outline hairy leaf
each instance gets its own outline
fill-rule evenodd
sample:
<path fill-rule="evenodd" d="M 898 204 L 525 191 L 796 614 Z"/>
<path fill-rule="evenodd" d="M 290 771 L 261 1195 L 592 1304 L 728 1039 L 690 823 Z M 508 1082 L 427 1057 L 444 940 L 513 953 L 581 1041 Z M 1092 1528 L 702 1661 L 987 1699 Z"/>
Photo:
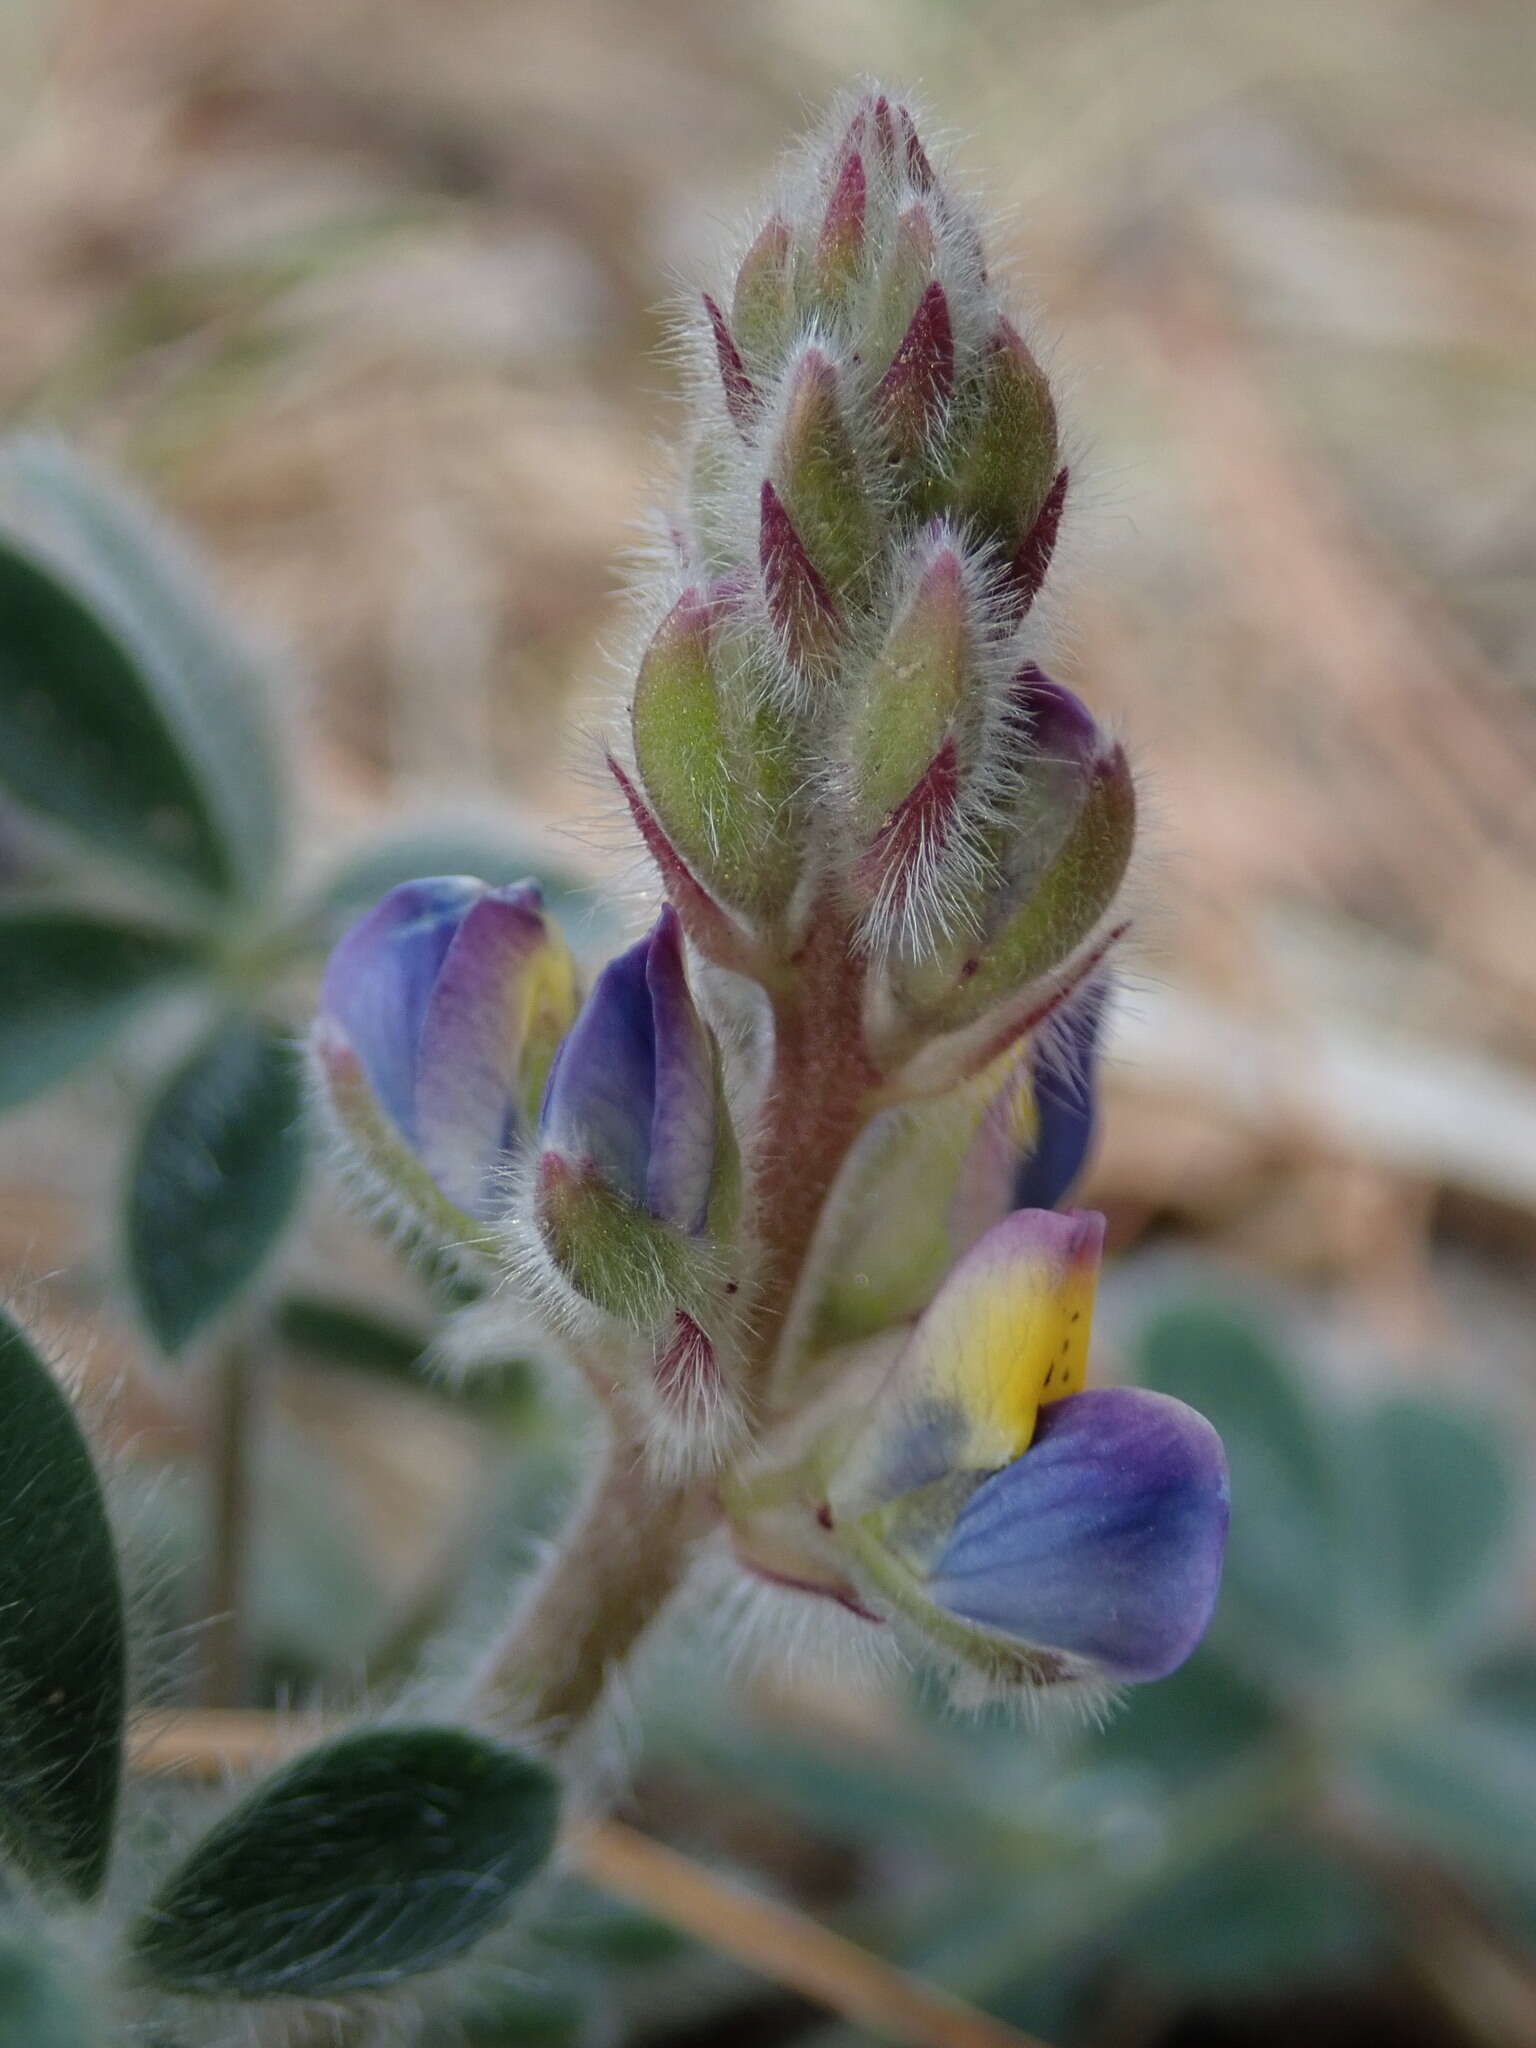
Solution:
<path fill-rule="evenodd" d="M 115 1549 L 93 1463 L 68 1401 L 19 1328 L 0 1312 L 0 1639 L 0 1843 L 34 1879 L 90 1898 L 100 1886 L 108 1864 L 119 1786 L 126 1695 L 123 1608 Z"/>
<path fill-rule="evenodd" d="M 255 899 L 266 894 L 282 862 L 285 827 L 282 783 L 264 678 L 207 592 L 196 562 L 145 501 L 95 472 L 61 442 L 20 435 L 0 449 L 0 784 L 26 806 L 98 850 L 160 875 L 169 873 L 220 898 Z"/>
<path fill-rule="evenodd" d="M 147 995 L 196 967 L 199 954 L 188 942 L 151 930 L 74 911 L 19 907 L 0 912 L 0 1109 L 8 1108 L 46 1090 L 102 1050 Z"/>
<path fill-rule="evenodd" d="M 554 1777 L 543 1765 L 495 1742 L 452 1727 L 377 1728 L 340 1737 L 280 1771 L 207 1835 L 158 1895 L 131 1938 L 143 1974 L 167 1990 L 254 1999 L 280 1995 L 332 1995 L 388 1985 L 452 1961 L 503 1921 L 518 1890 L 546 1860 L 554 1843 L 558 1798 Z"/>
<path fill-rule="evenodd" d="M 270 1026 L 244 1014 L 228 1018 L 172 1075 L 148 1112 L 134 1158 L 127 1196 L 126 1235 L 130 1277 L 145 1320 L 164 1352 L 174 1356 L 257 1275 L 293 1213 L 303 1176 L 303 1083 L 295 1053 Z"/>
<path fill-rule="evenodd" d="M 1338 1564 L 1343 1506 L 1327 1435 L 1298 1373 L 1283 1363 L 1252 1319 L 1216 1306 L 1194 1304 L 1160 1313 L 1142 1335 L 1139 1376 L 1142 1384 L 1177 1397 L 1207 1416 L 1223 1438 L 1231 1473 L 1232 1517 L 1222 1596 L 1211 1640 L 1229 1645 L 1243 1664 L 1279 1670 L 1300 1664 L 1310 1672 L 1333 1669 L 1343 1646 Z"/>

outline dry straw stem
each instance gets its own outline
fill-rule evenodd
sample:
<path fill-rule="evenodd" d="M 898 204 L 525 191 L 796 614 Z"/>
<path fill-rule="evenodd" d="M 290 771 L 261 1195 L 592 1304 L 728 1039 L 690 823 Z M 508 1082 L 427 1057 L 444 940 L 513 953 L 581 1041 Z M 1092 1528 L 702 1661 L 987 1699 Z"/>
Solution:
<path fill-rule="evenodd" d="M 1045 2048 L 1041 2042 L 906 1974 L 788 1906 L 766 1900 L 622 1824 L 604 1820 L 575 1831 L 566 1845 L 569 1864 L 594 1885 L 635 1905 L 747 1968 L 830 2009 L 847 2021 L 906 2048 Z M 136 1770 L 208 1778 L 277 1761 L 318 1734 L 256 1710 L 190 1713 L 169 1721 L 139 1726 L 131 1759 Z"/>

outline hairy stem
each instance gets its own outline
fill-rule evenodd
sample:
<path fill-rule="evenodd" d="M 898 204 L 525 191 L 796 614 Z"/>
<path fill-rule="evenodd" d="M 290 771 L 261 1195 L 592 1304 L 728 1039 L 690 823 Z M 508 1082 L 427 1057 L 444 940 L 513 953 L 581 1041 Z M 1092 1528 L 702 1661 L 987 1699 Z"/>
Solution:
<path fill-rule="evenodd" d="M 752 1177 L 757 1233 L 764 1257 L 754 1317 L 754 1379 L 760 1389 L 773 1364 L 803 1268 L 833 1182 L 870 1113 L 870 1100 L 881 1079 L 868 1054 L 862 1016 L 865 967 L 840 920 L 815 919 L 791 988 L 774 999 L 774 1054 L 768 1099 Z"/>
<path fill-rule="evenodd" d="M 709 1487 L 695 1478 L 665 1482 L 647 1467 L 643 1428 L 626 1403 L 610 1407 L 611 1433 L 607 1456 L 565 1536 L 558 1556 L 493 1652 L 476 1687 L 476 1704 L 492 1727 L 513 1735 L 535 1732 L 553 1749 L 569 1741 L 600 1701 L 610 1673 L 623 1662 L 681 1582 L 694 1544 L 714 1511 Z"/>
<path fill-rule="evenodd" d="M 240 1705 L 246 1689 L 245 1619 L 251 1500 L 251 1462 L 256 1400 L 256 1364 L 246 1333 L 231 1335 L 208 1375 L 208 1466 L 210 1485 L 210 1541 L 206 1608 L 209 1619 L 204 1639 L 203 1700 L 210 1708 Z"/>

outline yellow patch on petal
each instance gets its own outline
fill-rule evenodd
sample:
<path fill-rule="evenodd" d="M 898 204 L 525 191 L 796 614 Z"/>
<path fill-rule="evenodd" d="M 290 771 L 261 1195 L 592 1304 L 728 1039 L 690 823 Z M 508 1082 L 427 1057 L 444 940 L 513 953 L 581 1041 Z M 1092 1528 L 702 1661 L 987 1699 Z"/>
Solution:
<path fill-rule="evenodd" d="M 1010 1217 L 990 1231 L 955 1270 L 915 1330 L 900 1370 L 905 1397 L 917 1395 L 957 1408 L 965 1420 L 965 1437 L 957 1462 L 977 1470 L 999 1469 L 1023 1453 L 1032 1441 L 1040 1406 L 1083 1389 L 1103 1225 L 1097 1214 L 1024 1211 Z"/>
<path fill-rule="evenodd" d="M 560 1042 L 572 1024 L 577 1008 L 576 965 L 559 928 L 550 920 L 545 923 L 545 935 L 530 960 L 520 966 L 508 981 L 513 1003 L 514 1044 L 519 1050 L 519 1093 L 521 1106 L 530 1125 L 536 1126 L 549 1067 Z"/>

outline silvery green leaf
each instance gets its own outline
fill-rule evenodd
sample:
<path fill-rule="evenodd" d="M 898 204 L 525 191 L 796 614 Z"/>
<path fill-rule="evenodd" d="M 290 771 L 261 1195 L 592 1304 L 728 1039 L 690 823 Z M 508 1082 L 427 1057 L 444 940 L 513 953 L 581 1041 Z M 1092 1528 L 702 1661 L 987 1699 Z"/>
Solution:
<path fill-rule="evenodd" d="M 214 603 L 192 554 L 143 499 L 101 474 L 61 442 L 24 434 L 0 446 L 0 784 L 22 804 L 93 850 L 226 902 L 254 903 L 267 896 L 285 858 L 285 801 L 266 678 Z"/>
<path fill-rule="evenodd" d="M 48 1089 L 108 1046 L 118 1031 L 148 998 L 195 971 L 200 962 L 199 950 L 184 938 L 76 910 L 17 905 L 0 910 L 0 1109 L 8 1108 Z"/>
<path fill-rule="evenodd" d="M 554 1777 L 541 1763 L 486 1738 L 452 1727 L 417 1726 L 366 1730 L 336 1738 L 273 1775 L 209 1833 L 161 1889 L 130 1937 L 133 1957 L 145 1977 L 169 1991 L 248 1999 L 278 1996 L 327 1996 L 388 1986 L 460 1957 L 507 1917 L 518 1891 L 545 1862 L 553 1846 L 559 1801 Z"/>
<path fill-rule="evenodd" d="M 124 1620 L 117 1557 L 95 1468 L 74 1414 L 59 1385 L 18 1327 L 0 1312 L 0 1645 L 0 1845 L 33 1880 L 89 1898 L 100 1888 L 109 1860 L 119 1787 L 125 1700 Z"/>
<path fill-rule="evenodd" d="M 238 1013 L 226 1019 L 171 1075 L 148 1111 L 133 1158 L 127 1194 L 125 1226 L 128 1271 L 141 1312 L 153 1336 L 167 1355 L 176 1355 L 258 1275 L 293 1214 L 301 1188 L 304 1158 L 304 1091 L 297 1053 L 271 1025 Z"/>
<path fill-rule="evenodd" d="M 1193 1303 L 1159 1313 L 1142 1335 L 1138 1377 L 1141 1384 L 1181 1399 L 1211 1420 L 1223 1440 L 1231 1473 L 1232 1514 L 1223 1586 L 1211 1640 L 1246 1668 L 1323 1675 L 1335 1669 L 1345 1647 L 1339 1568 L 1344 1504 L 1324 1419 L 1315 1412 L 1300 1373 L 1284 1364 L 1253 1319 L 1213 1304 Z"/>
<path fill-rule="evenodd" d="M 1358 1602 L 1357 1631 L 1377 1639 L 1404 1638 L 1421 1649 L 1443 1648 L 1479 1624 L 1512 1570 L 1518 1570 L 1518 1473 L 1508 1450 L 1488 1420 L 1452 1401 L 1405 1392 L 1384 1399 L 1343 1428 L 1341 1453 L 1349 1471 L 1352 1537 L 1342 1557 Z"/>
<path fill-rule="evenodd" d="M 1185 1992 L 1206 1996 L 1253 1998 L 1362 1973 L 1381 1955 L 1389 1923 L 1378 1899 L 1353 1872 L 1319 1848 L 1301 1841 L 1259 1841 L 1167 1885 L 1115 1935 L 1115 1951 Z"/>
<path fill-rule="evenodd" d="M 98 2037 L 88 2021 L 68 1976 L 68 1967 L 36 1928 L 5 1917 L 0 1920 L 0 2048 L 95 2048 Z"/>

